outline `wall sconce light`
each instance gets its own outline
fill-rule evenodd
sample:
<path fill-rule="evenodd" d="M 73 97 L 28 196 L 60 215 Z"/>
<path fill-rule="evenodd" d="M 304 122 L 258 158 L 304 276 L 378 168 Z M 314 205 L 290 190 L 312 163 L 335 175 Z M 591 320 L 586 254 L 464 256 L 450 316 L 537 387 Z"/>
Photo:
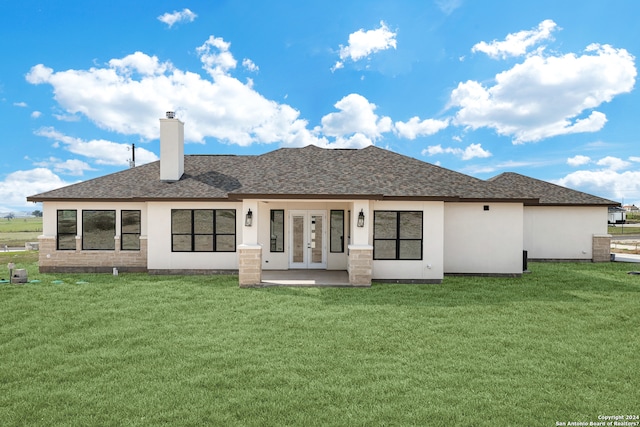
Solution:
<path fill-rule="evenodd" d="M 357 226 L 360 227 L 364 227 L 364 221 L 365 219 L 364 214 L 362 208 L 360 212 L 358 215 Z"/>
<path fill-rule="evenodd" d="M 252 226 L 252 217 L 253 215 L 251 209 L 249 209 L 246 215 L 245 222 L 245 226 L 250 227 Z"/>

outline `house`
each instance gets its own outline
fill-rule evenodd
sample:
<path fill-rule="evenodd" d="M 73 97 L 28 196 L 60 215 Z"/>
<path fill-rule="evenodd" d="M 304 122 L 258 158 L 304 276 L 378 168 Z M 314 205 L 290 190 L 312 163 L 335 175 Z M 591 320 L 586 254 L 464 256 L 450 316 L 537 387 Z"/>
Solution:
<path fill-rule="evenodd" d="M 528 258 L 608 261 L 610 236 L 606 234 L 607 209 L 618 203 L 516 174 L 503 174 L 485 181 L 372 146 L 361 149 L 284 148 L 256 156 L 216 155 L 184 155 L 184 124 L 170 113 L 160 120 L 161 152 L 159 161 L 29 197 L 28 201 L 43 202 L 43 233 L 40 240 L 39 267 L 41 272 L 109 272 L 115 267 L 123 271 L 143 271 L 156 274 L 238 273 L 240 286 L 260 285 L 264 270 L 319 269 L 347 271 L 352 286 L 369 286 L 372 280 L 429 283 L 440 283 L 445 274 L 520 275 L 523 271 L 523 252 Z"/>
<path fill-rule="evenodd" d="M 637 213 L 640 212 L 640 208 L 639 208 L 634 204 L 632 205 L 627 205 L 623 206 L 623 209 L 627 212 L 633 213 Z"/>
<path fill-rule="evenodd" d="M 626 217 L 627 211 L 621 207 L 616 206 L 612 207 L 609 207 L 608 214 L 608 224 L 622 224 L 626 223 Z"/>

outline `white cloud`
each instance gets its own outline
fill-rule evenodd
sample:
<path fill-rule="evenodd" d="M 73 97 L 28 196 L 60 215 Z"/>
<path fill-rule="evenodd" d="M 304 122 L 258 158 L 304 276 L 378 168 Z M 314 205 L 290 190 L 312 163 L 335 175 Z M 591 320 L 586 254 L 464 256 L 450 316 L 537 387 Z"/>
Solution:
<path fill-rule="evenodd" d="M 18 107 L 25 108 L 29 105 L 25 102 L 15 102 L 13 105 Z"/>
<path fill-rule="evenodd" d="M 79 122 L 82 118 L 78 115 L 64 114 L 53 114 L 53 115 L 56 119 L 60 121 L 71 122 Z"/>
<path fill-rule="evenodd" d="M 210 36 L 207 41 L 196 49 L 203 64 L 203 68 L 213 77 L 225 74 L 236 67 L 237 62 L 229 50 L 230 46 L 230 43 L 221 38 Z"/>
<path fill-rule="evenodd" d="M 608 156 L 599 160 L 596 164 L 600 166 L 604 166 L 611 170 L 617 171 L 628 167 L 632 164 L 619 158 Z"/>
<path fill-rule="evenodd" d="M 391 131 L 392 127 L 392 120 L 388 117 L 380 117 L 375 114 L 376 105 L 370 102 L 365 98 L 358 94 L 349 94 L 336 103 L 335 106 L 340 111 L 325 115 L 321 120 L 322 126 L 319 130 L 325 135 L 337 138 L 336 143 L 342 147 L 350 145 L 346 141 L 352 141 L 352 146 L 356 146 L 360 147 L 364 144 L 368 145 L 372 144 L 381 137 L 383 133 Z M 346 139 L 347 135 L 351 135 Z"/>
<path fill-rule="evenodd" d="M 478 174 L 493 173 L 499 170 L 511 170 L 523 168 L 546 166 L 548 165 L 548 161 L 518 161 L 509 160 L 491 165 L 473 165 L 467 166 L 461 169 L 461 172 L 469 174 Z"/>
<path fill-rule="evenodd" d="M 242 64 L 247 70 L 252 72 L 256 72 L 260 69 L 259 68 L 251 59 L 245 58 L 244 60 L 243 58 Z"/>
<path fill-rule="evenodd" d="M 33 111 L 31 114 L 31 118 L 37 119 L 37 118 L 41 117 L 42 113 L 39 111 Z"/>
<path fill-rule="evenodd" d="M 575 156 L 566 160 L 567 164 L 571 166 L 575 167 L 587 164 L 591 162 L 591 158 L 587 156 L 581 155 L 577 155 Z"/>
<path fill-rule="evenodd" d="M 225 142 L 246 146 L 255 143 L 271 143 L 278 142 L 286 146 L 294 146 L 327 143 L 307 129 L 307 121 L 299 118 L 299 112 L 290 106 L 266 99 L 252 88 L 251 81 L 243 83 L 229 74 L 238 64 L 229 50 L 230 44 L 222 39 L 211 36 L 196 50 L 211 80 L 193 72 L 178 70 L 169 62 L 162 62 L 157 57 L 138 52 L 120 59 L 112 59 L 106 66 L 80 70 L 56 71 L 41 64 L 32 67 L 26 78 L 31 84 L 51 84 L 56 100 L 68 115 L 84 115 L 101 128 L 127 135 L 138 135 L 144 139 L 157 139 L 159 135 L 158 119 L 164 115 L 164 111 L 176 111 L 179 118 L 188 124 L 185 128 L 185 140 L 189 142 L 204 142 L 205 137 L 213 137 Z"/>
<path fill-rule="evenodd" d="M 436 3 L 438 7 L 441 11 L 447 15 L 451 14 L 455 9 L 459 8 L 462 4 L 462 0 L 436 0 Z"/>
<path fill-rule="evenodd" d="M 453 147 L 448 147 L 444 148 L 439 144 L 437 145 L 428 147 L 422 151 L 422 155 L 427 155 L 431 156 L 439 154 L 452 154 L 464 160 L 469 160 L 475 158 L 486 158 L 492 155 L 489 151 L 483 149 L 480 144 L 471 144 L 464 149 Z"/>
<path fill-rule="evenodd" d="M 42 136 L 64 144 L 64 148 L 70 152 L 76 154 L 95 160 L 96 164 L 127 166 L 128 160 L 131 156 L 129 145 L 103 140 L 96 140 L 86 141 L 65 135 L 53 128 L 43 128 L 35 132 L 37 136 Z M 139 165 L 158 160 L 158 157 L 154 153 L 142 148 L 136 147 L 136 163 Z M 72 163 L 65 166 L 72 166 L 77 170 L 79 163 Z"/>
<path fill-rule="evenodd" d="M 608 120 L 603 113 L 591 110 L 606 102 L 610 102 L 614 96 L 631 91 L 635 83 L 636 69 L 633 56 L 624 49 L 616 49 L 608 45 L 590 45 L 582 55 L 568 54 L 561 56 L 545 57 L 539 54 L 528 57 L 524 62 L 498 74 L 493 87 L 486 87 L 476 81 L 471 80 L 460 84 L 452 91 L 449 106 L 459 107 L 453 123 L 474 129 L 484 127 L 495 129 L 498 134 L 513 137 L 514 144 L 535 141 L 554 136 L 582 132 L 594 132 L 600 130 Z"/>
<path fill-rule="evenodd" d="M 630 158 L 629 156 L 629 160 L 633 162 L 640 162 L 640 157 L 631 156 Z"/>
<path fill-rule="evenodd" d="M 381 20 L 380 27 L 374 30 L 367 30 L 361 29 L 349 35 L 347 47 L 340 44 L 339 59 L 331 70 L 334 71 L 344 66 L 344 61 L 348 59 L 355 62 L 368 57 L 374 53 L 392 48 L 396 48 L 397 44 L 396 39 L 396 33 L 389 30 L 388 26 Z"/>
<path fill-rule="evenodd" d="M 633 158 L 629 158 L 630 161 L 611 156 L 607 156 L 594 163 L 602 168 L 591 170 L 581 170 L 573 172 L 560 179 L 555 181 L 557 184 L 587 192 L 593 194 L 597 194 L 610 199 L 619 201 L 623 199 L 640 201 L 640 171 L 636 170 L 624 170 L 635 166 Z M 640 158 L 636 158 L 639 162 Z"/>
<path fill-rule="evenodd" d="M 420 136 L 429 136 L 434 134 L 445 128 L 449 125 L 449 119 L 442 120 L 430 119 L 421 120 L 417 117 L 413 117 L 407 122 L 403 122 L 399 121 L 395 123 L 395 132 L 400 136 L 412 140 Z"/>
<path fill-rule="evenodd" d="M 149 76 L 160 75 L 173 68 L 170 62 L 161 63 L 156 56 L 151 57 L 139 51 L 119 59 L 111 59 L 108 64 L 113 69 L 120 74 L 126 77 L 130 76 L 133 73 L 137 73 L 144 76 Z"/>
<path fill-rule="evenodd" d="M 47 168 L 53 168 L 54 172 L 75 176 L 82 176 L 85 171 L 91 171 L 95 170 L 87 163 L 77 159 L 69 159 L 64 161 L 54 157 L 50 157 L 49 159 L 37 162 L 33 162 L 35 166 Z"/>
<path fill-rule="evenodd" d="M 71 182 L 65 182 L 50 170 L 45 168 L 37 168 L 32 170 L 20 171 L 16 171 L 8 174 L 4 180 L 0 182 L 0 194 L 2 194 L 2 199 L 6 206 L 19 207 L 26 207 L 33 208 L 33 204 L 27 202 L 26 197 L 32 195 L 48 191 L 71 184 Z"/>
<path fill-rule="evenodd" d="M 170 29 L 174 24 L 184 22 L 193 22 L 197 16 L 197 15 L 187 8 L 186 8 L 181 11 L 175 11 L 171 13 L 165 13 L 157 18 L 157 19 L 166 24 L 167 24 Z"/>
<path fill-rule="evenodd" d="M 593 194 L 599 194 L 611 199 L 619 201 L 624 198 L 626 200 L 640 200 L 640 171 L 629 171 L 621 172 L 611 169 L 594 171 L 584 170 L 573 172 L 555 182 L 558 184 L 564 186 L 581 190 Z"/>
<path fill-rule="evenodd" d="M 557 26 L 555 22 L 551 20 L 545 20 L 540 23 L 536 29 L 508 34 L 504 41 L 493 41 L 489 43 L 482 41 L 473 46 L 472 52 L 482 52 L 495 59 L 500 58 L 505 59 L 512 56 L 520 56 L 525 55 L 530 47 L 535 45 L 544 40 L 552 39 L 551 33 L 555 30 Z"/>

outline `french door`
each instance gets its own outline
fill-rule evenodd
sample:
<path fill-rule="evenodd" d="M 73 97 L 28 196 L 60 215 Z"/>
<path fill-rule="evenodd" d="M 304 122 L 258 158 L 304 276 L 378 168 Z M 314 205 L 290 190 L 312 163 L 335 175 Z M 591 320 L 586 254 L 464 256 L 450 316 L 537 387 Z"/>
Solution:
<path fill-rule="evenodd" d="M 290 211 L 289 254 L 289 268 L 296 269 L 326 269 L 327 265 L 327 240 L 326 211 L 308 210 L 296 210 Z"/>

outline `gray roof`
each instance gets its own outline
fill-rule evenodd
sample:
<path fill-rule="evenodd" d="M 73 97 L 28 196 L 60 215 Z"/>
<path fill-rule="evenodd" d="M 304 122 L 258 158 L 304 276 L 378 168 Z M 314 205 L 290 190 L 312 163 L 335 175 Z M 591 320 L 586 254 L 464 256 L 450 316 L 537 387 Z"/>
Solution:
<path fill-rule="evenodd" d="M 620 204 L 614 201 L 595 196 L 547 182 L 511 172 L 505 172 L 486 181 L 500 188 L 514 192 L 521 197 L 528 198 L 538 199 L 538 202 L 532 204 L 547 205 L 599 205 L 616 206 Z"/>
<path fill-rule="evenodd" d="M 184 174 L 178 182 L 164 182 L 160 180 L 160 162 L 155 162 L 29 197 L 28 201 L 73 200 L 216 200 L 251 198 L 367 198 L 384 199 L 405 198 L 429 200 L 520 200 L 535 203 L 538 197 L 535 192 L 517 191 L 501 184 L 500 177 L 485 181 L 373 146 L 361 149 L 325 149 L 314 146 L 301 148 L 284 148 L 256 156 L 214 155 L 186 155 L 184 162 Z M 593 200 L 604 200 L 590 195 Z M 569 190 L 573 194 L 585 194 Z"/>

